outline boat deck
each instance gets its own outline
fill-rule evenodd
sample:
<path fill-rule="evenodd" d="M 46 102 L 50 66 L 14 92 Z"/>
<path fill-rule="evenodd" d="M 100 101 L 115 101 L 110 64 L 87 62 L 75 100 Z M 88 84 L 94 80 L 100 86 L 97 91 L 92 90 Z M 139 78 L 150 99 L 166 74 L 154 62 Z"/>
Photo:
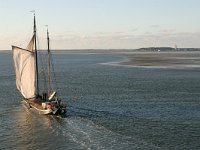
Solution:
<path fill-rule="evenodd" d="M 34 100 L 29 100 L 28 102 L 30 105 L 42 110 L 46 110 L 42 107 L 42 102 L 41 101 L 37 99 L 32 99 Z"/>
<path fill-rule="evenodd" d="M 28 99 L 30 100 L 25 100 L 27 106 L 28 104 L 28 107 L 33 108 L 39 112 L 39 114 L 49 115 L 53 113 L 53 110 L 51 109 L 46 109 L 42 107 L 42 101 L 39 99 Z"/>

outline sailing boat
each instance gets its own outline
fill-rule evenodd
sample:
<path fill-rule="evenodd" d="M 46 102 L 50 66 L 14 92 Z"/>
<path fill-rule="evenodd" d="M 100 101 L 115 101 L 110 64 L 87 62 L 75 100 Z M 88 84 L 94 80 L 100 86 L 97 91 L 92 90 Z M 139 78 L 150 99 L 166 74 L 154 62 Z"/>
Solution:
<path fill-rule="evenodd" d="M 37 43 L 36 40 L 36 24 L 35 13 L 34 15 L 34 20 L 33 35 L 26 49 L 21 48 L 16 46 L 12 46 L 13 58 L 16 76 L 16 86 L 18 91 L 20 92 L 23 97 L 23 101 L 28 107 L 33 108 L 39 112 L 41 114 L 58 115 L 62 115 L 66 113 L 66 105 L 62 104 L 60 99 L 58 99 L 57 94 L 57 92 L 52 89 L 51 64 L 51 54 L 49 46 L 49 33 L 47 28 L 47 32 L 48 54 L 48 88 L 46 91 L 42 92 L 42 96 L 39 87 L 38 63 Z"/>

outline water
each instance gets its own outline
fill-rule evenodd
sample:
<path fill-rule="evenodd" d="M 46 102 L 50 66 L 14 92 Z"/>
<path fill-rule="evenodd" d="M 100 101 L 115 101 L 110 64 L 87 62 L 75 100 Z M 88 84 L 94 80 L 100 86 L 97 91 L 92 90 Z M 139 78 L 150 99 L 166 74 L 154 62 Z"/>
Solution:
<path fill-rule="evenodd" d="M 176 69 L 172 68 L 130 67 L 119 65 L 103 65 L 101 63 L 122 61 L 127 58 L 123 54 L 107 53 L 101 54 L 60 52 L 54 54 L 54 69 L 56 73 L 57 85 L 60 96 L 64 102 L 67 102 L 67 116 L 64 118 L 40 115 L 33 111 L 24 107 L 20 101 L 21 98 L 15 87 L 15 78 L 11 52 L 0 52 L 0 85 L 1 89 L 0 94 L 0 149 L 7 149 L 15 150 L 22 149 L 40 149 L 44 150 L 55 149 L 96 149 L 106 149 L 110 150 L 125 149 L 168 149 L 172 150 L 195 149 L 200 149 L 200 105 L 199 101 L 200 93 L 200 68 L 188 68 Z"/>

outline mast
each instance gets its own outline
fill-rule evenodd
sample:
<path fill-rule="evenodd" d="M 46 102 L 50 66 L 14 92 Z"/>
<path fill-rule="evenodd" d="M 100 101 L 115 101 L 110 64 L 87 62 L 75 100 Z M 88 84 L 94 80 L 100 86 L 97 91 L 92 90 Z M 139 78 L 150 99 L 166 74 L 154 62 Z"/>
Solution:
<path fill-rule="evenodd" d="M 47 46 L 48 50 L 47 48 L 48 54 L 48 95 L 50 95 L 52 89 L 51 84 L 51 59 L 50 46 L 49 42 L 50 42 L 49 38 L 48 25 L 47 28 Z"/>
<path fill-rule="evenodd" d="M 37 53 L 37 49 L 36 36 L 36 25 L 35 12 L 34 15 L 34 34 L 35 48 L 35 53 L 36 65 L 35 63 L 36 69 L 36 98 L 39 94 L 39 88 L 38 75 L 38 64 Z"/>

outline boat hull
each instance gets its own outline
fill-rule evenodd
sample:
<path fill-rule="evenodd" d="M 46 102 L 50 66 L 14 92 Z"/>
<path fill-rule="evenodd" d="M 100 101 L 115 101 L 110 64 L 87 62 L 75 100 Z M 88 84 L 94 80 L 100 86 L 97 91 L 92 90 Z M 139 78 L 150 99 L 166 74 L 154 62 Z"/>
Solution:
<path fill-rule="evenodd" d="M 63 110 L 59 108 L 60 109 L 48 109 L 48 108 L 46 109 L 42 107 L 42 102 L 40 100 L 36 99 L 27 100 L 23 99 L 22 101 L 25 105 L 26 107 L 31 109 L 32 108 L 38 112 L 39 114 L 48 115 L 63 115 L 67 112 L 66 111 L 64 108 Z"/>

